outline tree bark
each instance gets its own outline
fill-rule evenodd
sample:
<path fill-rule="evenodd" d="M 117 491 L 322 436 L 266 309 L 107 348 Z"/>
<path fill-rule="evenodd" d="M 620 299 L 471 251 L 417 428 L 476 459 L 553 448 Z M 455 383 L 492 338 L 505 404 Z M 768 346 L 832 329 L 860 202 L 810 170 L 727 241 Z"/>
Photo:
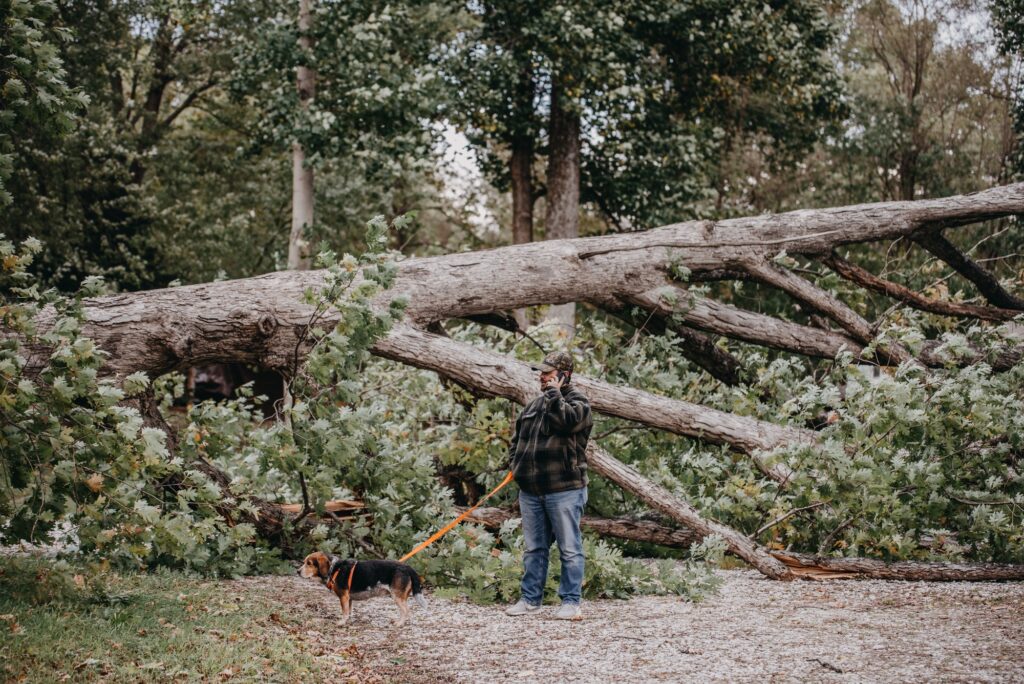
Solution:
<path fill-rule="evenodd" d="M 292 142 L 293 199 L 291 231 L 289 236 L 288 259 L 288 270 L 304 270 L 310 268 L 310 256 L 306 233 L 313 225 L 314 217 L 314 170 L 306 162 L 305 150 L 299 142 Z M 306 65 L 298 65 L 297 70 L 297 87 L 301 110 L 306 111 L 315 95 L 315 71 Z M 300 32 L 299 44 L 307 59 L 310 55 L 312 43 L 309 33 L 311 26 L 311 0 L 299 0 L 300 4 L 298 27 Z"/>
<path fill-rule="evenodd" d="M 651 543 L 671 548 L 688 549 L 692 544 L 701 541 L 701 536 L 686 528 L 671 528 L 653 521 L 624 518 L 603 518 L 598 516 L 584 515 L 581 519 L 581 527 L 602 536 L 637 542 Z M 520 516 L 514 511 L 495 507 L 483 507 L 475 510 L 468 516 L 467 520 L 491 528 L 498 528 L 506 521 Z M 466 509 L 460 508 L 460 513 Z"/>
<path fill-rule="evenodd" d="M 579 234 L 580 162 L 581 129 L 580 114 L 568 94 L 564 76 L 556 75 L 553 79 L 551 93 L 545 227 L 546 240 L 577 238 Z M 552 304 L 547 317 L 548 321 L 563 327 L 566 333 L 571 337 L 575 330 L 575 302 Z"/>
<path fill-rule="evenodd" d="M 800 579 L 843 579 L 852 578 L 918 581 L 1017 581 L 1024 580 L 1024 565 L 985 563 L 962 564 L 958 563 L 908 561 L 889 563 L 880 560 L 860 558 L 832 558 L 788 552 L 772 551 L 771 555 L 784 563 Z"/>

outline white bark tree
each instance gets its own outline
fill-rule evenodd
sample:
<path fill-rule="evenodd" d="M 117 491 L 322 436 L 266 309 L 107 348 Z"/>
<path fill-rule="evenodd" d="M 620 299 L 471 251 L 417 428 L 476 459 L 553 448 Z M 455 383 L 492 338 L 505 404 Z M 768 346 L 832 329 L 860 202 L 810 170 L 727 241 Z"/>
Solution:
<path fill-rule="evenodd" d="M 288 269 L 293 270 L 304 270 L 310 268 L 310 256 L 305 231 L 314 224 L 314 169 L 306 163 L 305 149 L 298 141 L 292 143 L 292 163 L 293 189 L 292 218 L 288 254 Z M 302 109 L 308 109 L 315 95 L 316 72 L 307 65 L 298 65 L 297 69 L 296 84 Z M 309 34 L 312 25 L 311 14 L 311 0 L 299 0 L 300 4 L 298 26 L 300 33 L 299 44 L 305 54 L 311 54 L 312 43 Z"/>

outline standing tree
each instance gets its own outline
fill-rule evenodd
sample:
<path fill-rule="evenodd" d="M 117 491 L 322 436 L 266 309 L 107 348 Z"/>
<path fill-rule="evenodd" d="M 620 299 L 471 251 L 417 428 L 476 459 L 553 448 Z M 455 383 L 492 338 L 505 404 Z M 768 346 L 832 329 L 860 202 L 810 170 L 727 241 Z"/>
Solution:
<path fill-rule="evenodd" d="M 295 192 L 289 265 L 301 263 L 299 243 L 315 244 L 321 241 L 348 246 L 357 240 L 356 236 L 340 234 L 349 225 L 339 225 L 321 210 L 319 220 L 312 224 L 313 174 L 323 167 L 344 183 L 348 176 L 360 176 L 363 184 L 394 188 L 431 162 L 438 132 L 429 126 L 444 88 L 436 64 L 440 47 L 448 38 L 455 24 L 452 14 L 443 3 L 421 2 L 398 5 L 380 2 L 322 3 L 314 6 L 304 1 L 298 19 L 285 15 L 271 16 L 257 28 L 257 39 L 239 47 L 239 69 L 233 74 L 232 89 L 236 97 L 259 112 L 250 143 L 254 148 L 291 149 Z M 324 182 L 314 191 L 318 198 L 334 191 Z M 330 199 L 351 212 L 344 197 Z M 293 79 L 298 64 L 298 88 Z"/>
<path fill-rule="evenodd" d="M 1013 110 L 1013 127 L 1016 138 L 1012 156 L 1012 171 L 1019 175 L 1024 169 L 1024 155 L 1020 141 L 1024 134 L 1024 94 L 1020 75 L 1021 63 L 1024 58 L 1024 4 L 1017 0 L 994 0 L 988 4 L 991 9 L 1001 53 L 1007 57 L 1013 67 L 1009 72 L 1018 76 L 1009 82 L 1008 93 Z"/>
<path fill-rule="evenodd" d="M 312 229 L 314 220 L 314 170 L 305 163 L 305 150 L 300 142 L 296 141 L 292 143 L 292 181 L 293 185 L 292 202 L 292 220 L 288 246 L 288 269 L 308 269 L 310 264 L 308 244 L 304 238 L 304 234 Z M 296 68 L 296 85 L 300 109 L 307 110 L 315 96 L 316 80 L 316 71 L 306 63 L 311 58 L 311 0 L 300 0 L 299 15 L 297 26 L 299 34 L 298 42 L 302 53 L 300 62 Z"/>
<path fill-rule="evenodd" d="M 845 55 L 851 75 L 853 99 L 849 146 L 856 175 L 850 179 L 850 199 L 910 199 L 969 191 L 986 185 L 986 179 L 1005 180 L 1014 141 L 1009 124 L 1009 104 L 1012 93 L 1008 64 L 989 55 L 990 30 L 969 31 L 962 28 L 966 23 L 979 21 L 985 8 L 979 3 L 958 4 L 932 0 L 895 1 L 874 0 L 855 5 L 850 15 L 851 34 Z"/>
<path fill-rule="evenodd" d="M 759 135 L 761 145 L 787 151 L 807 148 L 820 134 L 822 125 L 838 112 L 838 82 L 828 56 L 833 37 L 823 14 L 810 3 L 786 3 L 777 7 L 745 2 L 725 13 L 716 2 L 691 4 L 578 2 L 565 4 L 488 2 L 469 6 L 476 23 L 460 40 L 450 69 L 461 96 L 451 114 L 477 149 L 486 173 L 500 187 L 511 186 L 513 201 L 513 241 L 518 244 L 532 235 L 534 200 L 545 197 L 545 238 L 569 238 L 578 236 L 581 202 L 595 207 L 595 213 L 617 229 L 636 229 L 684 215 L 690 202 L 707 194 L 716 156 Z M 564 323 L 573 323 L 571 303 L 554 314 Z M 537 155 L 546 160 L 543 183 L 535 178 Z"/>

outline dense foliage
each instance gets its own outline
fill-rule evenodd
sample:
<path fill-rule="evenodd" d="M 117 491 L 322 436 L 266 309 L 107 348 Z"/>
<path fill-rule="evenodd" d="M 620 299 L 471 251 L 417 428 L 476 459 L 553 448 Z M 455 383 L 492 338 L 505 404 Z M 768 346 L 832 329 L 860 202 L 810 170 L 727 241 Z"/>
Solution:
<path fill-rule="evenodd" d="M 369 359 L 369 348 L 402 312 L 400 300 L 382 314 L 370 309 L 369 299 L 395 277 L 392 257 L 385 250 L 386 224 L 378 218 L 369 224 L 368 251 L 362 258 L 324 256 L 329 266 L 323 289 L 306 294 L 313 311 L 314 350 L 292 384 L 295 401 L 287 420 L 262 426 L 249 396 L 218 404 L 200 403 L 191 410 L 176 451 L 170 451 L 164 431 L 144 424 L 143 413 L 123 401 L 148 390 L 148 380 L 141 373 L 128 377 L 121 387 L 96 376 L 103 354 L 79 334 L 81 299 L 99 285 L 94 280 L 71 301 L 29 285 L 25 269 L 40 244 L 31 242 L 18 251 L 5 241 L 5 325 L 24 336 L 5 340 L 0 368 L 4 381 L 2 403 L 4 464 L 0 510 L 4 540 L 43 540 L 58 521 L 73 524 L 77 548 L 129 566 L 177 565 L 209 573 L 234 575 L 280 567 L 280 555 L 257 538 L 253 526 L 222 515 L 225 498 L 240 511 L 253 511 L 249 495 L 285 502 L 307 501 L 322 515 L 329 499 L 357 497 L 367 505 L 362 515 L 302 530 L 299 540 L 339 554 L 398 557 L 452 514 L 451 492 L 437 484 L 435 454 L 450 452 L 460 441 L 462 404 L 432 376 Z M 415 565 L 425 578 L 441 586 L 452 584 L 477 600 L 510 599 L 518 592 L 522 540 L 511 521 L 497 535 L 467 525 L 416 558 Z M 702 560 L 716 560 L 723 550 L 714 538 L 694 549 L 692 561 L 683 567 L 630 560 L 604 541 L 588 539 L 589 563 L 585 591 L 590 596 L 675 591 L 698 598 L 717 583 Z M 55 348 L 37 381 L 25 378 L 28 349 L 41 344 Z M 61 315 L 51 333 L 36 337 L 30 321 L 43 304 L 56 305 Z M 500 477 L 506 461 L 500 447 L 489 454 L 482 481 L 492 487 Z M 214 463 L 232 476 L 229 493 L 194 466 L 199 460 Z M 500 428 L 482 448 L 508 443 L 508 417 L 502 415 Z M 329 307 L 341 315 L 337 327 L 319 330 L 316 321 Z M 158 382 L 166 408 L 177 384 L 173 377 Z"/>
<path fill-rule="evenodd" d="M 88 101 L 84 94 L 69 87 L 63 62 L 59 56 L 59 45 L 72 39 L 69 29 L 52 25 L 51 20 L 56 11 L 54 3 L 47 0 L 5 0 L 0 5 L 0 207 L 7 211 L 14 199 L 6 185 L 15 168 L 23 163 L 22 150 L 30 143 L 42 144 L 59 139 L 71 129 L 75 115 Z"/>

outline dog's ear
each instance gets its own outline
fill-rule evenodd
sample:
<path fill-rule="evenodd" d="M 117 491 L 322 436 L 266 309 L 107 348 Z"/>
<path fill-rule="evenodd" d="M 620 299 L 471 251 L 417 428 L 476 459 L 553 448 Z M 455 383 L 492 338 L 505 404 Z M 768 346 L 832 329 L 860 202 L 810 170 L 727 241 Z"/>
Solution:
<path fill-rule="evenodd" d="M 319 552 L 316 554 L 315 561 L 319 577 L 326 579 L 328 579 L 329 565 L 329 560 L 325 554 Z"/>

